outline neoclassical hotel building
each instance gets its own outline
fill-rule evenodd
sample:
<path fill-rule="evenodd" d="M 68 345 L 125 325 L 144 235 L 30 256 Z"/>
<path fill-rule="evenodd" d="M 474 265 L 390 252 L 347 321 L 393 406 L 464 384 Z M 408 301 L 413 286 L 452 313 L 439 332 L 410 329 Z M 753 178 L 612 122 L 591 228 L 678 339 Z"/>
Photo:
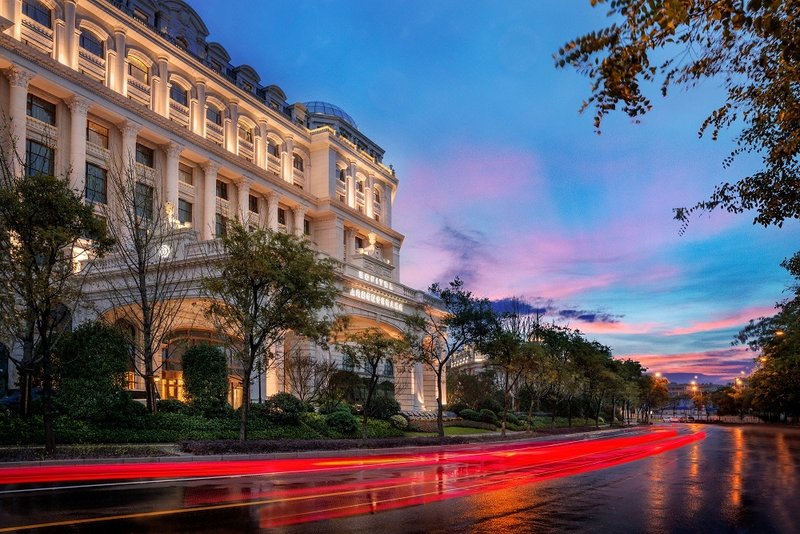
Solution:
<path fill-rule="evenodd" d="M 154 187 L 181 231 L 181 241 L 172 253 L 189 269 L 207 258 L 226 219 L 237 216 L 275 230 L 305 235 L 320 253 L 339 261 L 339 312 L 349 317 L 351 330 L 376 327 L 388 332 L 399 332 L 404 316 L 426 304 L 426 294 L 402 285 L 399 278 L 402 235 L 392 229 L 392 204 L 399 184 L 394 170 L 383 163 L 384 150 L 361 132 L 352 118 L 338 107 L 322 102 L 290 103 L 278 85 L 263 84 L 258 73 L 247 64 L 235 66 L 222 44 L 207 41 L 209 30 L 194 10 L 181 0 L 0 0 L 0 105 L 16 148 L 33 170 L 69 176 L 71 186 L 95 204 L 113 204 L 108 183 L 109 163 L 122 154 L 135 154 L 135 174 L 144 187 Z M 182 376 L 169 343 L 177 339 L 213 339 L 213 328 L 204 320 L 199 284 L 192 284 L 163 347 L 159 379 L 161 399 L 182 397 Z M 398 400 L 404 410 L 426 410 L 435 406 L 435 383 L 430 373 L 420 365 L 408 370 L 384 369 L 396 381 Z M 89 304 L 75 320 L 114 315 L 113 305 L 103 291 L 89 284 Z M 278 368 L 259 376 L 251 389 L 255 398 L 291 389 Z M 341 356 L 310 347 L 317 358 L 329 358 L 341 364 Z M 232 378 L 231 401 L 239 405 L 242 393 Z M 129 388 L 143 390 L 143 382 L 131 372 Z"/>

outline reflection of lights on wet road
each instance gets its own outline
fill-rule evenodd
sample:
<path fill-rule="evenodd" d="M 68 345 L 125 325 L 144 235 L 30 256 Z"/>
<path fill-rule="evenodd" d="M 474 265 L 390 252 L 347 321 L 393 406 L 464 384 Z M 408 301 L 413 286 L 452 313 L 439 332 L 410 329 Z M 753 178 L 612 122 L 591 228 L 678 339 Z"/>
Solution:
<path fill-rule="evenodd" d="M 681 447 L 704 438 L 705 433 L 679 434 L 675 429 L 652 429 L 639 433 L 606 439 L 482 445 L 480 449 L 467 446 L 428 453 L 392 454 L 362 458 L 319 458 L 239 461 L 165 462 L 149 464 L 129 464 L 0 468 L 0 483 L 15 486 L 0 489 L 0 494 L 35 490 L 48 491 L 53 487 L 31 487 L 35 484 L 69 483 L 74 486 L 119 485 L 134 483 L 243 477 L 258 484 L 223 492 L 189 486 L 185 488 L 183 507 L 169 510 L 157 509 L 123 516 L 89 517 L 50 525 L 65 525 L 245 507 L 257 507 L 262 529 L 325 519 L 372 513 L 512 487 L 603 469 Z M 24 528 L 40 528 L 42 524 L 0 528 L 0 532 Z"/>

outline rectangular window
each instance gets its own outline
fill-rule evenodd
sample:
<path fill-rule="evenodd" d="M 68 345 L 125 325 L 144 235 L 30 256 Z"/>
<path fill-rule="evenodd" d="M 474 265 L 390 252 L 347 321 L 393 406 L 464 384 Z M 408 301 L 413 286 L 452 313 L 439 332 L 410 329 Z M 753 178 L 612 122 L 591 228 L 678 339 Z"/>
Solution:
<path fill-rule="evenodd" d="M 253 142 L 253 130 L 245 126 L 240 124 L 238 130 L 238 138 L 248 142 Z"/>
<path fill-rule="evenodd" d="M 293 157 L 293 168 L 299 171 L 303 171 L 304 169 L 304 163 L 301 157 L 295 154 Z"/>
<path fill-rule="evenodd" d="M 154 188 L 146 184 L 137 182 L 135 186 L 134 195 L 134 205 L 136 216 L 141 219 L 152 220 L 153 218 L 154 192 Z"/>
<path fill-rule="evenodd" d="M 32 94 L 28 93 L 27 98 L 27 115 L 33 118 L 51 125 L 56 125 L 56 105 Z"/>
<path fill-rule="evenodd" d="M 255 213 L 259 213 L 259 206 L 258 199 L 257 197 L 253 195 L 249 195 L 249 211 Z"/>
<path fill-rule="evenodd" d="M 208 106 L 206 112 L 206 119 L 214 124 L 218 125 L 222 125 L 222 115 L 219 110 L 212 106 Z"/>
<path fill-rule="evenodd" d="M 308 219 L 304 219 L 303 223 L 303 227 L 304 235 L 308 235 L 307 236 L 311 235 L 311 227 L 310 222 Z"/>
<path fill-rule="evenodd" d="M 136 162 L 147 167 L 152 168 L 154 167 L 154 151 L 152 148 L 136 143 Z"/>
<path fill-rule="evenodd" d="M 179 164 L 179 182 L 189 186 L 193 186 L 193 168 L 183 164 Z"/>
<path fill-rule="evenodd" d="M 128 69 L 128 73 L 130 77 L 136 80 L 145 85 L 149 84 L 148 83 L 148 71 L 144 65 L 140 63 L 133 60 L 129 59 Z"/>
<path fill-rule="evenodd" d="M 217 212 L 215 223 L 215 233 L 216 237 L 224 237 L 227 232 L 227 225 L 228 221 L 226 217 L 218 213 Z"/>
<path fill-rule="evenodd" d="M 39 142 L 28 139 L 26 141 L 25 170 L 27 175 L 33 176 L 42 174 L 51 176 L 54 175 L 54 150 L 51 148 Z"/>
<path fill-rule="evenodd" d="M 180 223 L 185 226 L 191 226 L 192 222 L 192 213 L 193 207 L 192 203 L 180 198 L 178 204 L 178 218 Z"/>
<path fill-rule="evenodd" d="M 277 219 L 278 217 L 278 224 L 284 226 L 286 225 L 286 211 L 282 208 L 278 208 Z"/>
<path fill-rule="evenodd" d="M 107 170 L 91 163 L 86 163 L 86 174 L 85 197 L 88 203 L 107 203 Z"/>
<path fill-rule="evenodd" d="M 80 35 L 79 42 L 79 46 L 91 54 L 98 57 L 103 58 L 104 56 L 104 47 L 103 43 L 99 38 L 89 31 L 83 30 Z"/>
<path fill-rule="evenodd" d="M 48 28 L 52 28 L 52 17 L 51 10 L 47 8 L 44 4 L 38 0 L 23 0 L 22 7 L 22 13 L 40 24 Z"/>
<path fill-rule="evenodd" d="M 363 249 L 364 247 L 364 241 L 362 237 L 357 237 L 359 236 L 355 237 L 355 246 L 357 250 L 359 249 Z"/>
<path fill-rule="evenodd" d="M 362 193 L 364 193 L 364 182 L 361 180 L 357 180 L 356 183 L 356 188 L 357 192 Z"/>
<path fill-rule="evenodd" d="M 86 138 L 88 142 L 106 149 L 109 149 L 109 130 L 106 128 L 88 119 L 87 124 L 87 129 Z"/>
<path fill-rule="evenodd" d="M 216 196 L 221 199 L 228 200 L 228 183 L 218 180 L 216 182 Z"/>
<path fill-rule="evenodd" d="M 188 106 L 188 92 L 180 86 L 176 84 L 172 84 L 170 88 L 170 98 L 175 101 L 184 106 Z"/>
<path fill-rule="evenodd" d="M 270 142 L 268 146 L 268 151 L 271 156 L 278 158 L 280 157 L 280 149 L 278 145 L 274 143 Z"/>

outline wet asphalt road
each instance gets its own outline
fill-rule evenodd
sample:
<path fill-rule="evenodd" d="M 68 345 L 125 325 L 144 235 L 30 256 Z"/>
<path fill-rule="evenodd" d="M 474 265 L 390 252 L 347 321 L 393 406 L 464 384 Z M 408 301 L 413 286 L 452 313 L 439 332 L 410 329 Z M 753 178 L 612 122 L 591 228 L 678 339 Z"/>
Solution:
<path fill-rule="evenodd" d="M 251 532 L 262 531 L 295 533 L 354 532 L 374 533 L 449 532 L 800 532 L 800 429 L 749 426 L 723 427 L 696 425 L 672 425 L 683 433 L 704 430 L 707 438 L 634 461 L 613 465 L 613 450 L 601 456 L 576 456 L 565 459 L 551 474 L 556 478 L 529 483 L 518 479 L 519 469 L 482 462 L 481 466 L 505 470 L 501 477 L 488 486 L 465 485 L 446 499 L 425 499 L 404 494 L 396 509 L 387 509 L 386 485 L 405 488 L 407 480 L 422 481 L 430 488 L 460 477 L 467 481 L 479 468 L 466 462 L 451 462 L 445 468 L 433 461 L 424 466 L 386 467 L 330 475 L 316 474 L 190 480 L 183 483 L 138 481 L 108 486 L 92 484 L 85 488 L 51 489 L 29 492 L 22 486 L 0 486 L 0 532 L 18 525 L 65 521 L 57 526 L 19 532 L 86 532 L 109 533 L 144 532 Z M 205 505 L 221 506 L 208 511 L 138 515 L 143 510 L 171 510 Z M 69 520 L 102 515 L 131 516 L 111 521 L 68 525 Z M 283 526 L 278 517 L 303 514 L 304 523 Z M 358 514 L 337 518 L 336 510 L 355 502 Z M 580 474 L 569 474 L 577 466 L 591 466 L 604 468 Z M 313 509 L 307 506 L 308 495 L 319 496 Z M 544 472 L 522 472 L 536 479 Z M 405 489 L 395 489 L 389 496 L 400 495 Z M 619 449 L 622 457 L 635 449 Z M 381 490 L 363 491 L 373 485 Z M 241 507 L 242 500 L 253 504 Z"/>

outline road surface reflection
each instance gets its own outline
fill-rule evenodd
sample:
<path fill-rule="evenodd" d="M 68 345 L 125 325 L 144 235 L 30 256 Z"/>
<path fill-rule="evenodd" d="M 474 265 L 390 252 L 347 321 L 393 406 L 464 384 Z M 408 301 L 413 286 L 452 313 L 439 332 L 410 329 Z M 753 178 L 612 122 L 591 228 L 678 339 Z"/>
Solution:
<path fill-rule="evenodd" d="M 705 433 L 663 428 L 644 430 L 619 436 L 597 439 L 520 442 L 453 447 L 434 452 L 357 457 L 338 457 L 268 460 L 178 462 L 40 467 L 0 468 L 0 493 L 5 513 L 0 518 L 0 532 L 95 524 L 114 521 L 197 514 L 244 508 L 256 515 L 259 528 L 271 528 L 380 512 L 515 487 L 608 468 L 696 443 L 705 437 Z M 184 487 L 182 492 L 170 493 L 171 499 L 143 498 L 133 506 L 102 506 L 103 496 L 112 488 L 150 485 L 156 490 L 180 483 Z M 63 508 L 59 509 L 60 500 L 51 496 L 60 492 L 74 495 L 82 491 L 96 491 L 98 508 L 75 510 L 65 507 L 72 500 L 65 498 Z M 48 494 L 49 509 L 38 499 L 44 491 Z M 6 495 L 14 495 L 13 506 L 7 506 Z M 126 494 L 133 499 L 134 491 Z"/>

